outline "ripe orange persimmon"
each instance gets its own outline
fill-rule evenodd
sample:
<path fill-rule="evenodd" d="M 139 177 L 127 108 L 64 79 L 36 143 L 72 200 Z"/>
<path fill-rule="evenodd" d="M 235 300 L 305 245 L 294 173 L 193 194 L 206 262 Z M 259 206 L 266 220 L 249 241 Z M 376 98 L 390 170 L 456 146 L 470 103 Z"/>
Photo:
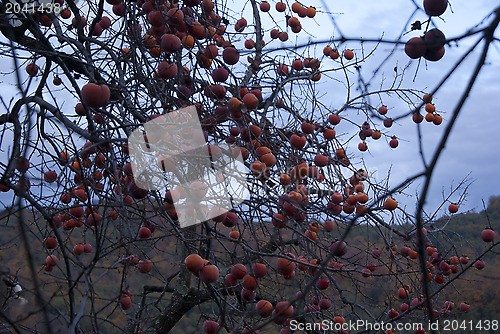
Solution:
<path fill-rule="evenodd" d="M 292 63 L 292 67 L 294 70 L 299 71 L 303 69 L 303 64 L 302 60 L 298 59 L 295 59 Z"/>
<path fill-rule="evenodd" d="M 123 203 L 127 205 L 129 205 L 133 203 L 133 198 L 129 195 L 127 195 L 123 197 Z"/>
<path fill-rule="evenodd" d="M 313 7 L 309 7 L 306 9 L 306 13 L 307 17 L 312 18 L 316 15 L 316 9 Z"/>
<path fill-rule="evenodd" d="M 292 261 L 284 258 L 279 257 L 281 258 L 278 258 L 277 267 L 278 272 L 282 274 L 283 275 L 288 275 L 292 273 L 294 271 L 295 267 L 295 262 Z"/>
<path fill-rule="evenodd" d="M 334 319 L 335 323 L 344 324 L 345 322 L 345 318 L 341 316 L 335 316 Z"/>
<path fill-rule="evenodd" d="M 421 114 L 417 112 L 418 113 L 413 114 L 412 119 L 416 124 L 421 123 L 424 119 L 424 118 Z M 373 135 L 372 136 L 373 138 Z"/>
<path fill-rule="evenodd" d="M 397 201 L 392 198 L 387 198 L 384 203 L 384 208 L 392 211 L 396 209 L 398 205 Z"/>
<path fill-rule="evenodd" d="M 439 16 L 443 14 L 446 10 L 447 9 L 448 1 L 446 0 L 424 0 L 423 4 L 425 12 L 430 16 Z"/>
<path fill-rule="evenodd" d="M 345 150 L 342 148 L 338 148 L 335 152 L 336 157 L 339 159 L 345 158 L 346 156 Z"/>
<path fill-rule="evenodd" d="M 288 303 L 289 302 L 283 301 L 282 302 L 278 302 L 273 313 L 276 315 L 276 316 L 285 318 L 285 319 L 289 317 L 293 314 L 293 306 Z"/>
<path fill-rule="evenodd" d="M 454 203 L 453 203 L 449 205 L 448 209 L 450 213 L 454 213 L 458 212 L 458 205 Z"/>
<path fill-rule="evenodd" d="M 283 40 L 283 42 L 288 40 L 288 34 L 285 32 L 280 32 L 278 36 L 278 37 L 282 42 Z"/>
<path fill-rule="evenodd" d="M 287 22 L 290 27 L 300 26 L 300 22 L 298 18 L 294 17 L 290 17 Z"/>
<path fill-rule="evenodd" d="M 268 12 L 270 9 L 270 4 L 266 1 L 262 1 L 260 4 L 260 10 L 263 12 Z"/>
<path fill-rule="evenodd" d="M 94 83 L 88 83 L 82 87 L 81 92 L 81 97 L 83 102 L 89 106 L 94 108 L 98 108 L 103 106 L 107 104 L 110 98 L 110 91 L 107 85 L 98 85 Z"/>
<path fill-rule="evenodd" d="M 43 177 L 46 182 L 51 183 L 55 182 L 57 179 L 57 173 L 54 171 L 48 171 L 44 173 Z"/>
<path fill-rule="evenodd" d="M 49 266 L 56 266 L 58 262 L 58 259 L 56 255 L 48 255 L 46 258 L 45 263 Z"/>
<path fill-rule="evenodd" d="M 38 65 L 34 64 L 35 63 L 31 63 L 26 66 L 26 72 L 32 77 L 36 76 L 36 73 L 37 75 L 39 69 Z"/>
<path fill-rule="evenodd" d="M 118 218 L 118 213 L 114 210 L 112 210 L 108 212 L 109 217 L 113 220 L 119 219 Z"/>
<path fill-rule="evenodd" d="M 243 104 L 248 108 L 246 109 L 252 110 L 257 108 L 259 104 L 259 99 L 252 93 L 247 93 L 243 98 Z"/>
<path fill-rule="evenodd" d="M 89 226 L 95 226 L 99 224 L 99 223 L 102 219 L 102 215 L 101 215 L 97 213 L 91 213 L 87 216 L 86 220 L 86 224 Z"/>
<path fill-rule="evenodd" d="M 284 174 L 280 174 L 279 181 L 280 179 L 280 184 L 284 186 L 289 185 L 291 183 L 291 179 L 289 175 L 282 173 Z"/>
<path fill-rule="evenodd" d="M 250 169 L 254 175 L 259 176 L 264 172 L 267 167 L 265 163 L 256 160 L 250 164 Z"/>
<path fill-rule="evenodd" d="M 199 274 L 200 280 L 206 283 L 211 283 L 216 282 L 219 276 L 219 269 L 214 265 L 208 264 L 210 265 L 206 265 L 201 269 Z"/>
<path fill-rule="evenodd" d="M 158 76 L 163 79 L 171 79 L 175 77 L 177 75 L 178 71 L 177 65 L 174 63 L 172 63 L 165 61 L 159 63 L 157 73 L 158 71 Z"/>
<path fill-rule="evenodd" d="M 84 252 L 84 246 L 81 244 L 76 244 L 73 249 L 73 251 L 72 251 L 74 255 L 79 256 L 83 254 Z"/>
<path fill-rule="evenodd" d="M 248 290 L 253 291 L 257 288 L 258 284 L 257 280 L 252 276 L 247 274 L 243 277 L 242 284 L 243 287 Z"/>
<path fill-rule="evenodd" d="M 307 16 L 307 9 L 306 7 L 302 7 L 298 13 L 297 13 L 299 17 L 304 18 Z"/>
<path fill-rule="evenodd" d="M 298 136 L 300 135 L 293 134 L 290 138 L 290 142 L 292 147 L 298 149 L 302 149 L 305 145 L 307 141 L 308 140 L 304 137 Z"/>
<path fill-rule="evenodd" d="M 424 40 L 420 37 L 413 37 L 406 42 L 404 50 L 408 57 L 412 59 L 417 59 L 425 55 L 426 50 L 426 46 Z"/>
<path fill-rule="evenodd" d="M 76 189 L 74 192 L 74 196 L 79 199 L 79 200 L 83 202 L 87 201 L 88 198 L 87 194 L 84 189 Z"/>
<path fill-rule="evenodd" d="M 314 163 L 319 167 L 324 167 L 328 165 L 329 163 L 329 157 L 325 156 L 321 154 L 317 154 L 314 159 Z"/>
<path fill-rule="evenodd" d="M 64 19 L 67 19 L 71 17 L 71 11 L 69 9 L 65 9 L 60 12 L 60 16 Z"/>
<path fill-rule="evenodd" d="M 256 263 L 252 266 L 252 270 L 255 278 L 261 278 L 265 276 L 267 272 L 267 268 L 265 264 L 260 263 Z"/>
<path fill-rule="evenodd" d="M 289 69 L 287 65 L 283 64 L 279 64 L 276 69 L 276 71 L 279 75 L 284 76 L 288 75 L 289 71 Z"/>
<path fill-rule="evenodd" d="M 151 230 L 148 228 L 144 226 L 139 229 L 138 236 L 141 239 L 146 239 L 150 237 L 151 235 Z"/>
<path fill-rule="evenodd" d="M 432 95 L 428 94 L 424 94 L 423 98 L 422 98 L 424 103 L 431 103 L 432 101 Z"/>
<path fill-rule="evenodd" d="M 85 116 L 86 114 L 85 108 L 83 104 L 79 102 L 75 106 L 75 113 L 80 116 Z"/>
<path fill-rule="evenodd" d="M 255 153 L 256 153 L 258 158 L 260 159 L 265 155 L 269 153 L 272 153 L 270 149 L 268 147 L 264 146 L 261 146 L 257 148 Z"/>
<path fill-rule="evenodd" d="M 320 80 L 321 78 L 321 73 L 318 71 L 314 71 L 311 77 L 311 81 L 314 81 L 315 82 Z"/>
<path fill-rule="evenodd" d="M 335 114 L 330 114 L 332 115 L 328 116 L 328 122 L 333 125 L 335 125 L 339 124 L 341 119 L 339 115 Z"/>
<path fill-rule="evenodd" d="M 396 137 L 397 136 L 393 136 L 390 141 L 389 144 L 391 148 L 395 148 L 397 147 L 399 143 Z"/>
<path fill-rule="evenodd" d="M 120 306 L 121 306 L 123 310 L 125 310 L 129 309 L 132 305 L 132 301 L 131 297 L 124 295 L 120 297 Z"/>
<path fill-rule="evenodd" d="M 444 55 L 445 54 L 445 50 L 444 46 L 436 50 L 430 50 L 429 47 L 426 51 L 426 52 L 423 57 L 427 60 L 432 61 L 437 61 L 441 59 Z"/>
<path fill-rule="evenodd" d="M 56 248 L 58 243 L 56 239 L 52 237 L 49 237 L 44 240 L 44 244 L 47 249 L 54 249 Z"/>
<path fill-rule="evenodd" d="M 141 260 L 137 263 L 137 267 L 140 273 L 146 273 L 150 272 L 153 268 L 153 264 L 151 260 L 147 259 L 143 260 Z"/>
<path fill-rule="evenodd" d="M 78 207 L 74 207 L 70 208 L 69 213 L 73 216 L 78 218 L 82 217 L 84 213 L 84 209 L 80 206 L 76 206 Z"/>
<path fill-rule="evenodd" d="M 148 52 L 149 52 L 151 56 L 156 58 L 160 56 L 162 52 L 161 48 L 159 46 L 155 46 L 151 48 Z"/>
<path fill-rule="evenodd" d="M 235 230 L 233 230 L 229 233 L 229 237 L 233 239 L 237 239 L 241 236 L 240 235 L 239 231 Z"/>
<path fill-rule="evenodd" d="M 192 273 L 196 273 L 197 274 L 202 269 L 204 265 L 204 261 L 202 257 L 197 254 L 190 254 L 185 258 L 184 263 L 185 267 Z"/>
<path fill-rule="evenodd" d="M 340 56 L 339 52 L 337 50 L 333 50 L 327 55 L 333 60 L 338 59 Z"/>
<path fill-rule="evenodd" d="M 155 46 L 156 44 L 156 39 L 154 36 L 147 34 L 143 36 L 142 41 L 145 47 L 147 48 L 151 48 Z"/>
<path fill-rule="evenodd" d="M 277 11 L 280 12 L 284 12 L 286 9 L 286 5 L 285 3 L 280 1 L 281 2 L 276 3 L 276 7 L 275 5 Z"/>
<path fill-rule="evenodd" d="M 356 196 L 358 202 L 363 204 L 367 202 L 369 198 L 367 194 L 362 192 L 359 192 Z"/>
<path fill-rule="evenodd" d="M 275 29 L 272 29 L 270 32 L 270 37 L 273 39 L 275 39 L 279 37 L 279 32 L 280 34 L 279 30 Z"/>
<path fill-rule="evenodd" d="M 261 300 L 257 302 L 255 307 L 256 309 L 257 314 L 264 318 L 271 316 L 273 310 L 273 306 L 272 305 L 269 301 L 265 300 Z"/>
<path fill-rule="evenodd" d="M 194 47 L 194 37 L 190 35 L 185 35 L 182 39 L 182 45 L 186 48 L 190 49 Z"/>
<path fill-rule="evenodd" d="M 195 39 L 202 40 L 206 38 L 206 30 L 205 26 L 200 23 L 201 22 L 194 21 L 191 26 L 189 26 L 188 30 L 190 35 L 192 35 Z"/>
<path fill-rule="evenodd" d="M 401 299 L 406 299 L 408 296 L 408 292 L 403 288 L 399 288 L 398 291 L 398 297 Z"/>
<path fill-rule="evenodd" d="M 332 140 L 334 139 L 336 135 L 336 131 L 333 129 L 325 129 L 323 133 L 324 138 L 327 140 Z"/>
<path fill-rule="evenodd" d="M 294 2 L 296 3 L 293 3 L 291 8 L 293 12 L 298 14 L 302 8 L 302 5 L 298 2 Z"/>
<path fill-rule="evenodd" d="M 481 237 L 484 242 L 492 242 L 495 238 L 496 234 L 495 231 L 489 228 L 485 228 L 481 233 Z"/>
<path fill-rule="evenodd" d="M 333 231 L 335 227 L 335 223 L 334 222 L 330 220 L 326 220 L 322 225 L 326 232 L 331 232 Z"/>
<path fill-rule="evenodd" d="M 271 153 L 267 153 L 262 156 L 260 160 L 265 163 L 265 164 L 268 168 L 273 167 L 276 163 L 276 157 Z"/>
<path fill-rule="evenodd" d="M 345 50 L 343 54 L 344 58 L 346 58 L 348 60 L 352 60 L 354 57 L 354 52 L 352 50 L 348 49 L 349 50 Z"/>
<path fill-rule="evenodd" d="M 308 229 L 304 234 L 309 240 L 314 241 L 317 239 L 317 233 Z"/>
<path fill-rule="evenodd" d="M 436 109 L 434 105 L 430 103 L 427 103 L 425 107 L 425 110 L 429 113 L 434 113 Z"/>

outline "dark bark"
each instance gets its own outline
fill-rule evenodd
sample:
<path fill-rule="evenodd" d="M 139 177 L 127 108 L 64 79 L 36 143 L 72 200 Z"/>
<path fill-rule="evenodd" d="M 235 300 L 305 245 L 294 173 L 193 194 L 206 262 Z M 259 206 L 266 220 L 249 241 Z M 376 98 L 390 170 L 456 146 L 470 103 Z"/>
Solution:
<path fill-rule="evenodd" d="M 172 297 L 171 302 L 167 307 L 164 313 L 159 317 L 155 326 L 158 334 L 168 333 L 180 320 L 185 314 L 195 306 L 207 301 L 212 298 L 207 294 L 202 294 L 197 290 L 191 289 L 185 297 L 184 297 L 178 293 L 174 293 Z"/>

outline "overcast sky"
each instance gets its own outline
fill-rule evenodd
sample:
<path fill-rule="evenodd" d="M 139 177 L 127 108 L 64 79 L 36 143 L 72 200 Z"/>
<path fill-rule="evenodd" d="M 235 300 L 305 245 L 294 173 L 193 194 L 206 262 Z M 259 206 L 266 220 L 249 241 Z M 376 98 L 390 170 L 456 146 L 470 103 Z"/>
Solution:
<path fill-rule="evenodd" d="M 475 87 L 462 112 L 452 133 L 445 151 L 441 157 L 434 175 L 427 208 L 432 211 L 441 202 L 443 190 L 447 195 L 451 187 L 456 185 L 468 175 L 472 183 L 468 191 L 467 201 L 461 206 L 461 211 L 482 208 L 481 199 L 487 200 L 490 195 L 500 195 L 500 162 L 498 130 L 500 123 L 499 101 L 500 89 L 500 48 L 497 42 L 491 49 L 486 65 L 480 74 Z M 416 8 L 411 0 L 386 0 L 326 1 L 336 23 L 347 37 L 396 39 L 403 30 L 410 30 L 406 23 Z M 378 177 L 383 178 L 387 170 L 392 166 L 391 185 L 396 185 L 417 169 L 422 168 L 416 143 L 416 128 L 405 120 L 393 125 L 394 132 L 400 139 L 399 147 L 392 151 L 384 140 L 368 142 L 369 150 L 363 156 L 371 171 L 379 170 Z M 442 126 L 437 127 L 427 123 L 422 126 L 425 156 L 429 160 L 446 125 L 448 117 L 457 103 L 457 99 L 464 87 L 478 58 L 477 51 L 460 68 L 433 99 L 444 120 Z M 448 38 L 461 35 L 478 23 L 499 4 L 493 0 L 456 0 L 451 2 L 453 13 L 449 7 L 441 19 L 435 18 L 432 22 L 445 33 Z M 404 86 L 430 91 L 463 53 L 477 38 L 473 37 L 465 40 L 457 46 L 447 47 L 445 57 L 437 63 L 421 63 L 414 82 L 412 80 L 416 70 L 417 60 L 410 63 Z M 334 30 L 329 16 L 320 13 L 325 10 L 320 0 L 311 0 L 303 4 L 315 6 L 319 13 L 316 18 L 317 25 L 310 31 L 312 40 L 323 40 L 339 34 Z M 392 69 L 396 66 L 402 68 L 410 62 L 401 45 L 396 53 L 383 68 L 380 74 L 390 78 L 393 74 Z M 383 43 L 379 48 L 379 52 L 362 67 L 367 79 L 393 45 Z M 330 94 L 333 98 L 331 106 L 338 109 L 344 102 L 343 98 Z M 7 97 L 15 92 L 13 88 L 2 85 L 2 97 Z M 423 11 L 419 11 L 410 22 L 427 19 Z M 344 46 L 360 52 L 360 43 L 350 42 Z M 229 1 L 229 6 L 238 8 L 243 1 Z M 389 105 L 390 113 L 403 106 L 395 104 Z M 414 205 L 414 199 L 401 200 L 404 205 Z M 419 32 L 410 32 L 402 40 L 417 36 Z M 408 193 L 420 191 L 421 181 L 413 188 Z M 4 195 L 0 199 L 3 204 L 10 204 Z M 368 50 L 374 44 L 365 44 L 364 49 Z M 460 198 L 456 195 L 450 199 L 454 202 Z M 324 90 L 329 87 L 320 84 L 319 88 Z M 247 4 L 245 11 L 251 10 Z M 422 1 L 415 0 L 420 6 Z M 273 7 L 270 13 L 276 13 Z"/>
<path fill-rule="evenodd" d="M 500 194 L 500 140 L 498 134 L 500 123 L 499 101 L 500 87 L 500 43 L 491 47 L 488 59 L 480 74 L 475 86 L 457 121 L 435 171 L 426 207 L 428 211 L 435 210 L 442 201 L 443 194 L 448 195 L 452 186 L 456 186 L 467 176 L 471 182 L 468 195 L 460 210 L 482 209 L 482 199 L 487 203 L 490 196 Z M 378 1 L 326 1 L 338 26 L 346 37 L 396 39 L 402 31 L 410 30 L 406 24 L 414 11 L 415 7 L 411 0 L 401 1 L 382 0 Z M 393 126 L 395 134 L 399 137 L 399 148 L 391 150 L 385 141 L 368 142 L 369 152 L 363 155 L 367 166 L 379 171 L 378 178 L 392 165 L 391 185 L 397 184 L 422 167 L 416 143 L 417 130 L 410 122 L 401 121 Z M 461 66 L 433 99 L 444 120 L 442 126 L 434 126 L 423 121 L 421 128 L 424 140 L 424 154 L 429 162 L 447 123 L 447 119 L 457 104 L 458 99 L 465 87 L 478 60 L 479 52 L 475 52 Z M 434 18 L 432 22 L 450 38 L 462 35 L 481 21 L 499 5 L 499 1 L 485 0 L 472 1 L 456 0 L 451 2 L 453 12 L 449 8 L 440 18 Z M 412 81 L 418 62 L 412 60 L 403 86 L 430 91 L 477 39 L 473 37 L 464 40 L 457 45 L 447 46 L 444 58 L 438 62 L 421 63 L 414 82 Z M 399 51 L 384 67 L 384 75 L 391 78 L 393 66 L 404 67 L 409 61 L 400 45 Z M 326 16 L 319 15 L 320 28 L 314 31 L 319 39 L 329 38 L 331 25 Z M 363 65 L 363 72 L 367 78 L 388 52 L 378 52 L 375 57 Z M 410 22 L 427 20 L 424 12 L 418 11 Z M 413 197 L 405 200 L 400 196 L 401 202 L 411 207 L 415 205 Z M 392 45 L 382 44 L 378 51 L 388 51 L 392 49 Z M 423 179 L 407 193 L 420 191 Z M 421 35 L 419 32 L 409 32 L 402 40 Z M 345 46 L 356 50 L 360 44 L 347 42 Z M 317 1 L 317 9 L 322 10 L 321 2 Z M 458 193 L 450 200 L 459 201 Z M 495 35 L 500 37 L 500 28 Z M 416 1 L 421 7 L 423 1 Z"/>
<path fill-rule="evenodd" d="M 500 195 L 500 178 L 498 174 L 500 170 L 500 140 L 497 135 L 500 124 L 499 102 L 500 86 L 500 51 L 499 42 L 490 49 L 487 65 L 483 67 L 476 84 L 460 115 L 448 141 L 446 148 L 439 161 L 433 178 L 427 208 L 432 211 L 441 201 L 443 190 L 448 194 L 451 186 L 456 185 L 470 173 L 469 178 L 473 181 L 468 192 L 467 202 L 462 205 L 461 210 L 478 209 L 482 207 L 482 198 L 486 203 L 490 195 Z M 370 1 L 345 2 L 339 2 L 347 7 L 342 11 L 347 14 L 349 10 L 360 15 L 359 28 L 362 37 L 375 37 L 383 32 L 388 37 L 396 37 L 413 10 L 410 1 L 385 1 L 371 2 L 370 8 L 362 6 Z M 448 116 L 452 113 L 478 59 L 478 52 L 475 52 L 469 60 L 464 63 L 434 98 L 436 106 L 445 120 L 442 126 L 422 126 L 427 162 L 435 150 L 436 143 L 441 137 Z M 472 1 L 451 1 L 453 13 L 449 9 L 442 15 L 443 21 L 434 18 L 434 22 L 449 38 L 461 35 L 478 23 L 500 3 L 492 0 Z M 400 146 L 390 153 L 385 147 L 380 148 L 372 162 L 382 169 L 393 161 L 393 181 L 402 180 L 417 162 L 416 131 L 397 135 L 408 141 L 400 140 Z M 421 66 L 413 87 L 425 90 L 426 87 L 433 89 L 442 76 L 454 65 L 468 47 L 476 41 L 475 37 L 463 41 L 456 47 L 447 47 L 445 56 L 441 61 L 427 64 L 427 70 Z M 343 33 L 351 35 L 356 33 L 357 29 L 355 24 L 348 25 L 348 15 L 339 15 L 339 25 L 348 29 Z M 421 11 L 414 17 L 422 20 L 426 19 Z M 411 69 L 415 71 L 417 61 L 413 61 Z M 407 37 L 419 36 L 417 32 L 412 32 Z M 401 62 L 407 61 L 401 51 Z M 459 200 L 458 196 L 453 196 L 451 200 Z M 411 79 L 405 82 L 411 85 Z M 497 28 L 496 37 L 500 36 Z"/>

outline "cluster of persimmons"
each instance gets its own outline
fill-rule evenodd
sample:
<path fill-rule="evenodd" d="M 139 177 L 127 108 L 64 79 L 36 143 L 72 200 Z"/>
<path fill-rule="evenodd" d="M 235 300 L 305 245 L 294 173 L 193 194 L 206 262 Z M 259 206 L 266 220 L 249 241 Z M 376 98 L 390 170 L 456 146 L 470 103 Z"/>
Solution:
<path fill-rule="evenodd" d="M 291 43 L 288 33 L 301 34 L 317 15 L 317 9 L 300 2 L 275 2 L 274 9 L 268 1 L 254 2 L 252 19 L 231 15 L 211 0 L 139 0 L 132 3 L 119 0 L 106 0 L 107 15 L 83 16 L 66 6 L 57 18 L 47 14 L 36 18 L 48 32 L 58 20 L 72 20 L 67 29 L 77 34 L 86 33 L 84 40 L 112 53 L 106 56 L 133 73 L 135 62 L 144 61 L 149 72 L 146 76 L 123 74 L 124 78 L 86 80 L 75 93 L 79 101 L 70 106 L 74 124 L 84 124 L 82 133 L 95 136 L 73 147 L 67 146 L 52 154 L 54 166 L 42 169 L 41 178 L 46 186 L 54 187 L 58 203 L 43 241 L 47 255 L 43 268 L 47 273 L 62 265 L 57 256 L 61 241 L 50 232 L 61 228 L 68 235 L 80 233 L 70 255 L 78 259 L 84 253 L 103 250 L 103 239 L 88 237 L 105 226 L 128 220 L 134 207 L 144 210 L 152 206 L 161 219 L 140 217 L 140 224 L 130 223 L 135 232 L 110 252 L 120 252 L 118 263 L 146 275 L 155 275 L 155 264 L 145 252 L 140 257 L 130 250 L 130 244 L 152 244 L 162 238 L 176 237 L 184 243 L 192 243 L 180 267 L 192 280 L 219 298 L 229 290 L 242 305 L 252 305 L 250 315 L 281 325 L 281 333 L 289 333 L 290 319 L 300 314 L 314 316 L 326 311 L 336 323 L 344 323 L 349 315 L 341 305 L 334 305 L 332 294 L 332 274 L 356 280 L 377 279 L 377 274 L 388 262 L 404 259 L 416 264 L 420 256 L 413 235 L 407 235 L 403 247 L 388 243 L 385 251 L 377 249 L 355 250 L 339 233 L 351 222 L 379 214 L 381 223 L 405 211 L 398 204 L 396 194 L 372 181 L 365 168 L 355 167 L 349 141 L 356 137 L 358 151 L 368 151 L 367 140 L 386 138 L 391 149 L 399 146 L 398 137 L 387 133 L 394 123 L 387 105 L 369 106 L 366 119 L 361 122 L 351 121 L 346 109 L 325 111 L 321 117 L 302 115 L 282 91 L 289 82 L 305 82 L 304 86 L 319 84 L 326 76 L 321 74 L 324 67 L 346 71 L 364 60 L 352 49 L 339 50 L 337 42 L 326 45 L 318 57 L 298 53 L 285 57 L 266 57 L 264 49 L 273 43 Z M 174 198 L 186 198 L 186 189 L 178 186 L 160 193 L 140 188 L 134 178 L 134 170 L 124 138 L 116 138 L 116 132 L 129 133 L 129 129 L 171 110 L 192 104 L 196 107 L 212 159 L 219 143 L 229 143 L 249 168 L 249 181 L 257 185 L 249 213 L 266 212 L 263 220 L 236 209 L 217 216 L 201 227 L 207 231 L 197 239 L 186 238 L 178 227 Z M 469 257 L 452 255 L 434 246 L 426 236 L 426 273 L 419 278 L 437 286 L 443 285 L 468 265 Z M 406 42 L 404 51 L 410 58 L 436 61 L 444 57 L 446 37 L 435 27 Z M 383 310 L 389 320 L 417 310 L 429 313 L 424 296 L 404 276 L 392 293 L 400 304 Z M 415 123 L 428 122 L 439 126 L 444 120 L 437 112 L 431 94 L 414 94 L 416 108 L 410 116 Z M 247 255 L 222 261 L 212 252 L 192 252 L 205 238 L 222 240 Z M 312 280 L 313 297 L 300 291 L 294 296 L 261 294 L 268 282 L 293 284 Z M 423 7 L 429 17 L 443 15 L 448 5 L 447 0 L 424 0 Z M 235 324 L 206 316 L 202 326 L 204 333 L 216 333 Z M 276 249 L 267 253 L 244 239 L 250 231 L 260 234 Z M 16 171 L 27 176 L 16 185 L 29 192 L 30 160 L 19 158 Z M 124 23 L 124 44 L 110 46 L 99 42 Z M 125 311 L 133 307 L 133 293 L 124 287 L 113 303 Z M 264 31 L 254 31 L 260 16 L 266 13 L 282 23 Z M 442 305 L 432 305 L 434 318 L 449 316 L 456 304 L 447 299 Z M 46 73 L 35 62 L 29 62 L 24 68 L 32 81 Z M 349 140 L 339 129 L 346 122 L 357 128 Z M 489 228 L 482 231 L 481 236 L 486 243 L 494 242 L 495 232 Z M 161 169 L 174 168 L 164 156 L 156 162 Z M 308 300 L 302 310 L 292 303 L 293 297 Z M 58 88 L 67 83 L 57 74 L 51 83 Z M 455 311 L 467 312 L 471 307 L 463 301 Z M 137 14 L 142 24 L 130 24 L 131 13 Z M 295 235 L 300 241 L 285 243 L 287 233 Z M 450 203 L 448 209 L 451 214 L 458 213 L 458 204 Z M 480 271 L 486 264 L 478 258 L 473 265 Z M 249 322 L 242 333 L 257 333 Z M 128 83 L 134 82 L 135 93 L 127 95 Z M 252 226 L 257 223 L 266 225 L 258 233 Z M 145 202 L 152 198 L 159 198 L 160 205 Z M 9 191 L 11 187 L 0 185 L 0 191 Z M 287 126 L 282 119 L 285 114 L 290 120 Z M 274 240 L 265 233 L 272 228 Z M 321 265 L 328 255 L 331 260 Z"/>

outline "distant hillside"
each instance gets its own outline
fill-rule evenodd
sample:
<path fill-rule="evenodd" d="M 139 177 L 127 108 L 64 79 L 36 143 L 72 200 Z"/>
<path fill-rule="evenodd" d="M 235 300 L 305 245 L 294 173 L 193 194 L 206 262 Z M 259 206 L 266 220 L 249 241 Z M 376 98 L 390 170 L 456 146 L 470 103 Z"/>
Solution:
<path fill-rule="evenodd" d="M 466 213 L 441 217 L 428 227 L 428 239 L 447 258 L 454 256 L 468 256 L 472 261 L 489 246 L 481 240 L 480 233 L 484 228 L 491 225 L 495 230 L 500 230 L 500 196 L 490 198 L 487 209 L 474 213 Z M 487 267 L 481 271 L 473 268 L 462 278 L 453 283 L 455 290 L 450 285 L 444 298 L 454 301 L 456 306 L 465 301 L 471 305 L 471 311 L 467 314 L 461 314 L 458 319 L 486 320 L 497 319 L 500 312 L 500 287 L 500 261 L 497 250 L 483 257 Z M 17 218 L 13 215 L 0 218 L 0 260 L 8 266 L 11 273 L 17 273 L 25 290 L 29 289 L 30 276 L 26 263 L 25 254 L 17 227 Z M 387 294 L 393 286 L 390 281 L 366 279 L 358 289 L 368 296 L 373 303 L 366 307 L 376 313 L 383 312 L 385 305 L 398 308 L 401 302 L 396 299 L 388 299 Z M 349 247 L 364 249 L 372 249 L 377 247 L 388 252 L 387 248 L 374 226 L 360 225 L 353 228 L 348 238 Z M 176 270 L 180 259 L 176 249 L 177 245 L 173 238 L 160 239 L 155 245 L 155 248 L 164 250 L 164 256 L 153 258 L 155 269 L 165 277 Z M 213 314 L 218 311 L 216 305 L 208 302 L 190 310 L 173 329 L 171 333 L 197 333 L 200 325 L 197 321 L 200 313 Z M 119 267 L 101 278 L 94 292 L 108 296 L 119 295 L 120 289 L 119 283 L 123 270 Z M 135 293 L 140 293 L 144 285 L 162 285 L 153 276 L 132 274 L 126 280 Z M 50 292 L 49 277 L 41 271 L 40 266 L 45 256 L 38 246 L 40 241 L 30 234 L 32 246 L 46 294 Z M 107 304 L 107 301 L 103 301 L 103 307 L 109 308 L 110 321 L 127 321 L 120 309 L 115 308 L 116 303 Z M 273 295 L 272 277 L 261 287 L 261 291 Z M 290 294 L 300 290 L 300 279 L 289 281 Z M 418 271 L 418 262 L 401 258 L 402 263 Z M 403 246 L 415 248 L 411 241 L 396 245 L 399 249 Z M 348 290 L 351 280 L 340 280 L 340 284 Z M 279 333 L 273 325 L 266 329 L 266 333 Z M 78 235 L 69 237 L 71 245 L 80 239 Z M 389 268 L 379 268 L 376 273 L 383 273 Z M 412 226 L 398 226 L 404 232 Z M 109 255 L 109 263 L 115 261 L 117 257 Z M 103 328 L 101 333 L 112 333 L 112 330 Z M 82 256 L 83 261 L 90 261 L 91 257 Z M 161 303 L 164 307 L 169 301 L 164 298 Z M 148 297 L 154 299 L 159 295 L 155 294 Z M 444 300 L 437 300 L 436 304 L 442 304 Z M 495 331 L 484 331 L 480 333 L 494 333 Z M 474 333 L 470 331 L 462 331 L 459 333 Z M 86 319 L 82 322 L 85 328 Z M 26 212 L 25 219 L 30 215 Z"/>
<path fill-rule="evenodd" d="M 484 251 L 488 246 L 481 238 L 481 231 L 486 227 L 491 225 L 495 231 L 500 230 L 500 196 L 490 197 L 487 209 L 474 213 L 465 213 L 441 217 L 428 227 L 428 237 L 433 246 L 437 247 L 442 254 L 448 258 L 454 255 L 458 257 L 463 255 L 469 257 L 471 261 Z M 498 255 L 500 248 L 495 249 L 482 258 L 487 266 L 482 270 L 472 269 L 468 271 L 464 277 L 456 280 L 443 296 L 447 299 L 434 300 L 436 304 L 440 305 L 446 300 L 452 300 L 457 308 L 461 302 L 466 302 L 471 305 L 470 313 L 453 315 L 448 320 L 473 320 L 474 325 L 482 323 L 478 320 L 499 320 L 500 308 L 500 259 Z M 384 242 L 373 226 L 359 225 L 352 229 L 347 239 L 350 246 L 362 249 L 377 247 L 381 249 L 385 248 Z M 372 305 L 367 305 L 368 309 L 372 310 L 376 313 L 388 303 L 397 308 L 402 302 L 386 299 L 387 288 L 392 282 L 381 283 L 377 280 L 377 284 L 368 284 L 362 288 L 365 294 L 373 301 Z M 206 303 L 200 307 L 190 310 L 171 332 L 176 334 L 197 333 L 199 327 L 195 320 L 199 318 L 199 312 L 211 314 L 217 309 L 215 304 Z M 498 330 L 482 328 L 475 330 L 460 330 L 459 332 L 465 334 L 480 333 L 498 333 Z M 278 327 L 272 325 L 267 327 L 265 333 L 279 333 Z M 292 279 L 290 292 L 300 290 L 298 283 Z M 406 243 L 397 245 L 399 250 L 402 246 L 414 247 L 411 241 Z M 403 231 L 412 230 L 413 226 L 398 226 Z M 418 261 L 407 262 L 418 271 Z"/>

